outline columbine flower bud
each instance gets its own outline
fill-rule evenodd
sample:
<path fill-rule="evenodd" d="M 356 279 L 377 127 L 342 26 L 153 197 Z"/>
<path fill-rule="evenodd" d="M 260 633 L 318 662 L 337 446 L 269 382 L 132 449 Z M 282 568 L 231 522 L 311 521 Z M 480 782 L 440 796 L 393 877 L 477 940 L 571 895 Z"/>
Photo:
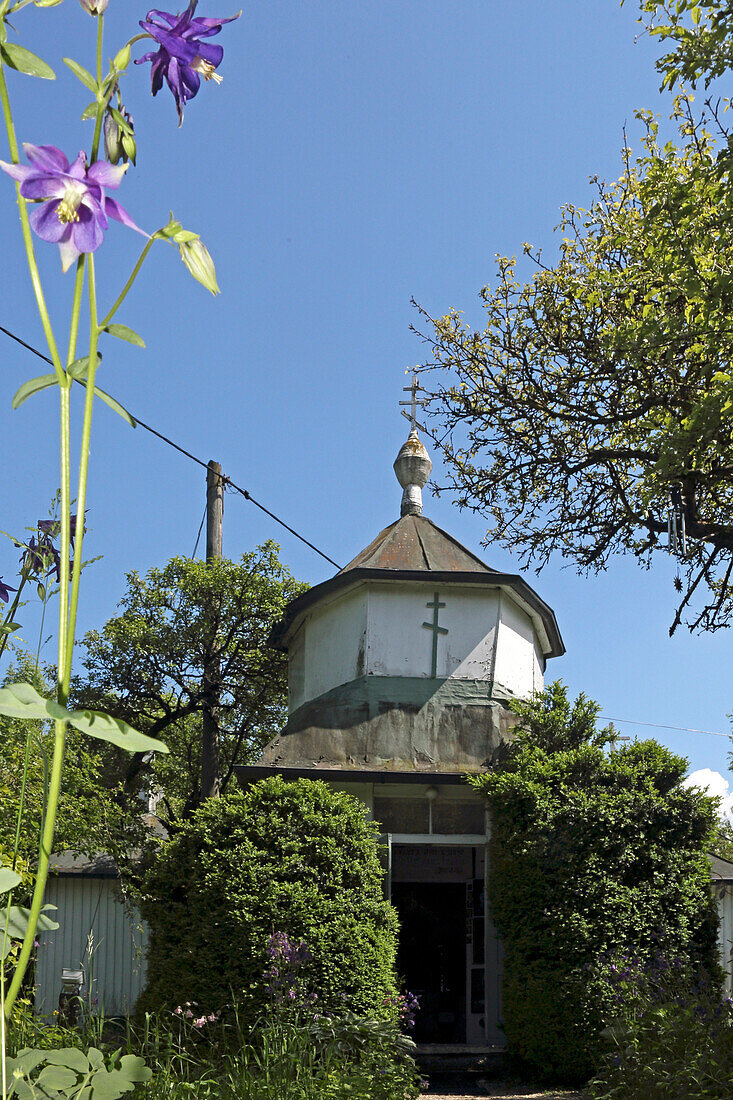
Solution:
<path fill-rule="evenodd" d="M 216 278 L 214 263 L 207 249 L 199 237 L 192 240 L 179 242 L 179 249 L 181 258 L 191 274 L 203 286 L 214 294 L 220 293 Z"/>
<path fill-rule="evenodd" d="M 109 0 L 79 0 L 81 7 L 89 14 L 94 16 L 101 15 L 107 8 Z"/>
<path fill-rule="evenodd" d="M 130 161 L 135 165 L 136 151 L 132 117 L 123 107 L 120 112 L 109 108 L 104 118 L 104 134 L 105 152 L 107 160 L 113 164 Z"/>

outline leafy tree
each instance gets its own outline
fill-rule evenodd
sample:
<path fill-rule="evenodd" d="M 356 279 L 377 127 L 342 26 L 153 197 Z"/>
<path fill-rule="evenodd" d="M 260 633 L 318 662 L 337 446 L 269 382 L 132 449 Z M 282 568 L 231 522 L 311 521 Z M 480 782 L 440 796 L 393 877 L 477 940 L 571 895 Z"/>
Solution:
<path fill-rule="evenodd" d="M 657 61 L 657 69 L 663 76 L 663 87 L 673 88 L 680 80 L 688 82 L 693 88 L 701 79 L 707 89 L 711 82 L 733 67 L 733 10 L 728 0 L 641 0 L 640 7 L 650 34 L 665 42 L 670 41 L 675 45 Z"/>
<path fill-rule="evenodd" d="M 733 325 L 733 189 L 725 128 L 713 104 L 695 117 L 690 97 L 674 101 L 679 141 L 661 143 L 656 120 L 646 111 L 638 115 L 644 127 L 643 149 L 635 161 L 626 147 L 622 176 L 610 185 L 595 179 L 595 198 L 587 210 L 568 205 L 562 211 L 559 259 L 549 264 L 528 244 L 523 249 L 536 270 L 528 282 L 519 278 L 514 259 L 499 256 L 496 281 L 480 292 L 487 320 L 482 332 L 471 330 L 456 310 L 436 320 L 423 311 L 425 336 L 434 351 L 429 364 L 444 374 L 423 374 L 447 460 L 448 484 L 462 504 L 479 512 L 492 522 L 487 536 L 519 551 L 520 557 L 541 569 L 555 552 L 575 562 L 581 572 L 602 570 L 613 554 L 627 551 L 647 566 L 653 553 L 666 549 L 671 516 L 680 535 L 673 546 L 682 561 L 676 584 L 682 595 L 670 632 L 687 616 L 691 626 L 714 630 L 731 622 L 733 554 Z M 719 160 L 710 125 L 724 138 L 724 155 Z"/>
<path fill-rule="evenodd" d="M 711 851 L 722 858 L 733 861 L 733 825 L 728 817 L 720 816 L 715 823 L 714 836 L 711 845 Z"/>
<path fill-rule="evenodd" d="M 305 589 L 278 560 L 276 544 L 270 542 L 233 562 L 225 559 L 209 561 L 174 558 L 162 569 L 151 569 L 145 577 L 130 572 L 120 614 L 109 620 L 101 632 L 91 631 L 84 637 L 86 676 L 76 681 L 74 701 L 105 709 L 149 735 L 163 740 L 170 749 L 170 756 L 126 755 L 110 749 L 105 758 L 107 783 L 138 813 L 141 808 L 137 797 L 146 790 L 158 796 L 158 814 L 172 830 L 201 802 L 202 715 L 208 711 L 217 730 L 221 793 L 231 784 L 235 764 L 247 762 L 279 731 L 286 717 L 286 660 L 282 654 L 266 645 L 268 634 L 287 602 Z"/>
<path fill-rule="evenodd" d="M 581 695 L 571 706 L 564 685 L 556 683 L 530 701 L 517 703 L 518 733 L 501 768 L 469 780 L 488 799 L 491 821 L 489 894 L 492 918 L 505 948 L 503 1016 L 510 1048 L 538 1072 L 549 1077 L 584 1080 L 595 1067 L 601 1047 L 600 1031 L 619 1014 L 621 998 L 638 993 L 618 983 L 623 970 L 651 978 L 664 973 L 665 996 L 669 994 L 671 973 L 687 986 L 706 973 L 715 989 L 720 978 L 717 956 L 717 915 L 711 891 L 707 850 L 715 824 L 717 800 L 683 784 L 687 762 L 652 740 L 603 750 L 613 730 L 595 730 L 599 706 Z"/>

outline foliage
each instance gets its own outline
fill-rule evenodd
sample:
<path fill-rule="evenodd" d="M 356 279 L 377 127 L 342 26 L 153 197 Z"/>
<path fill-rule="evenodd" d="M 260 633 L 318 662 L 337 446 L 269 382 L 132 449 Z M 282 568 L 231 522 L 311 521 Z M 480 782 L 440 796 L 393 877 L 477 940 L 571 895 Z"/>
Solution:
<path fill-rule="evenodd" d="M 675 44 L 671 50 L 657 61 L 657 69 L 663 76 L 663 87 L 673 88 L 680 80 L 688 82 L 693 88 L 702 79 L 706 88 L 714 80 L 733 67 L 733 12 L 727 0 L 640 0 L 640 7 L 649 33 L 664 42 L 670 41 Z"/>
<path fill-rule="evenodd" d="M 193 1093 L 202 1100 L 348 1100 L 410 1100 L 417 1095 L 419 1080 L 412 1057 L 414 1045 L 397 1031 L 394 1019 L 362 1019 L 348 1012 L 327 1020 L 306 1004 L 293 1006 L 291 1002 L 271 1000 L 254 1028 L 246 1027 L 236 1005 L 232 1007 L 227 1024 L 217 1025 L 210 1034 L 193 1019 L 167 1013 L 146 1014 L 142 1027 L 128 1034 L 127 1048 L 142 1054 L 155 1072 L 145 1094 L 152 1100 L 173 1100 Z"/>
<path fill-rule="evenodd" d="M 602 1060 L 599 1072 L 591 1084 L 590 1092 L 594 1100 L 729 1100 L 733 1078 L 733 1018 L 730 999 L 722 1003 L 717 991 L 700 985 L 692 993 L 667 1000 L 648 1001 L 645 1005 L 615 1021 L 604 1033 L 608 1049 Z"/>
<path fill-rule="evenodd" d="M 137 1082 L 148 1082 L 152 1076 L 152 1071 L 144 1065 L 142 1059 L 132 1054 L 122 1055 L 117 1052 L 107 1059 L 99 1049 L 92 1047 L 85 1053 L 75 1047 L 53 1050 L 21 1050 L 16 1057 L 8 1060 L 7 1067 L 9 1081 L 8 1098 L 15 1097 L 19 1100 L 85 1100 L 93 1095 L 108 1100 L 118 1100 L 123 1094 L 133 1091 Z"/>
<path fill-rule="evenodd" d="M 268 995 L 265 971 L 268 938 L 276 928 L 307 944 L 312 957 L 301 971 L 323 1013 L 346 1007 L 358 1015 L 390 1014 L 383 1002 L 395 995 L 396 916 L 382 894 L 383 872 L 379 861 L 376 826 L 366 820 L 362 805 L 345 794 L 331 789 L 324 783 L 302 780 L 290 784 L 276 777 L 202 805 L 159 852 L 141 879 L 142 915 L 150 927 L 148 981 L 139 1010 L 197 1002 L 201 1012 L 217 1011 L 237 998 L 250 1023 L 261 1013 Z"/>
<path fill-rule="evenodd" d="M 504 974 L 504 1020 L 510 1048 L 534 1070 L 549 1077 L 584 1080 L 597 1065 L 601 1031 L 618 1012 L 618 987 L 613 977 L 624 956 L 646 963 L 652 959 L 681 960 L 686 975 L 707 972 L 714 984 L 719 978 L 716 943 L 717 915 L 710 887 L 706 852 L 715 818 L 716 800 L 682 785 L 687 762 L 651 740 L 605 751 L 601 743 L 613 738 L 613 730 L 595 731 L 598 706 L 581 695 L 571 707 L 564 685 L 556 683 L 530 701 L 515 704 L 520 732 L 502 769 L 470 780 L 488 798 L 491 820 L 489 895 L 493 920 L 506 951 Z"/>
<path fill-rule="evenodd" d="M 486 538 L 503 542 L 540 570 L 555 552 L 575 563 L 580 572 L 604 570 L 613 554 L 630 553 L 647 567 L 656 551 L 667 550 L 669 518 L 673 515 L 681 538 L 671 547 L 681 560 L 676 586 L 683 595 L 671 628 L 675 630 L 687 610 L 691 626 L 712 629 L 729 624 L 733 610 L 733 523 L 733 378 L 729 366 L 733 353 L 733 186 L 726 128 L 714 103 L 695 116 L 690 96 L 676 98 L 673 113 L 679 140 L 662 142 L 656 120 L 648 111 L 637 114 L 643 128 L 642 148 L 635 160 L 625 147 L 623 173 L 610 185 L 594 177 L 594 197 L 587 210 L 569 203 L 561 209 L 559 258 L 549 263 L 529 243 L 522 247 L 535 273 L 525 282 L 513 258 L 498 256 L 496 281 L 480 291 L 486 319 L 483 331 L 473 331 L 456 310 L 435 320 L 422 310 L 435 375 L 425 374 L 430 410 L 439 422 L 434 434 L 443 447 L 448 467 L 447 489 L 491 522 Z"/>
<path fill-rule="evenodd" d="M 733 861 L 733 825 L 728 817 L 718 817 L 714 827 L 714 835 L 711 844 L 711 851 L 722 858 L 728 860 Z"/>
<path fill-rule="evenodd" d="M 305 590 L 278 560 L 278 546 L 271 542 L 243 555 L 240 562 L 175 558 L 143 577 L 133 571 L 127 575 L 127 589 L 120 603 L 121 613 L 108 621 L 102 630 L 84 635 L 86 676 L 74 682 L 73 697 L 87 705 L 98 705 L 154 737 L 163 739 L 170 751 L 168 756 L 105 752 L 106 784 L 116 789 L 118 801 L 127 805 L 133 818 L 139 813 L 139 793 L 146 790 L 159 793 L 158 812 L 170 829 L 188 816 L 200 801 L 201 740 L 202 713 L 208 708 L 217 727 L 220 758 L 220 791 L 225 792 L 231 782 L 235 765 L 249 761 L 281 729 L 286 717 L 286 657 L 266 644 L 270 628 L 282 613 L 287 601 Z M 205 674 L 216 659 L 217 705 L 210 708 L 211 684 Z"/>
<path fill-rule="evenodd" d="M 130 814 L 116 787 L 118 777 L 107 767 L 110 755 L 119 760 L 117 753 L 71 729 L 66 739 L 63 789 L 60 793 L 55 834 L 56 851 L 69 850 L 88 853 L 128 851 L 140 845 L 145 837 L 138 804 Z M 44 775 L 53 747 L 53 733 L 50 722 L 31 722 L 0 715 L 0 844 L 34 867 L 37 862 L 45 792 Z M 4 684 L 29 682 L 45 697 L 51 692 L 52 674 L 36 668 L 35 660 L 19 655 L 18 662 L 7 669 Z M 25 773 L 26 780 L 21 799 L 20 777 Z"/>

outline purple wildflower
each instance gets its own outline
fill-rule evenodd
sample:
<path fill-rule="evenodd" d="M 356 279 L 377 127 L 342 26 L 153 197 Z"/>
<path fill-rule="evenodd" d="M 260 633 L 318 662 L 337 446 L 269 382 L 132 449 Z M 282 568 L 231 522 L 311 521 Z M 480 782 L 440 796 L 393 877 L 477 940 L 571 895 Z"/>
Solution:
<path fill-rule="evenodd" d="M 0 601 L 7 603 L 9 602 L 9 593 L 12 591 L 16 591 L 15 587 L 10 586 L 3 582 L 0 576 Z"/>
<path fill-rule="evenodd" d="M 174 14 L 154 9 L 148 12 L 146 20 L 139 24 L 161 47 L 135 61 L 137 65 L 151 60 L 151 91 L 156 96 L 165 79 L 175 99 L 180 125 L 183 120 L 183 112 L 186 102 L 195 97 L 199 90 L 202 75 L 205 81 L 213 79 L 218 83 L 223 79 L 215 72 L 223 57 L 223 48 L 200 40 L 218 34 L 224 24 L 237 19 L 241 13 L 226 19 L 209 17 L 193 18 L 199 0 L 191 0 L 183 13 Z"/>
<path fill-rule="evenodd" d="M 30 165 L 16 165 L 0 161 L 0 168 L 20 183 L 20 193 L 24 198 L 42 203 L 30 212 L 30 222 L 36 234 L 44 240 L 59 245 L 63 271 L 67 270 L 80 254 L 93 252 L 102 244 L 109 216 L 146 236 L 117 201 L 106 194 L 106 190 L 118 188 L 128 165 L 113 166 L 104 161 L 97 161 L 89 167 L 83 150 L 71 165 L 62 150 L 52 146 L 36 146 L 25 142 L 24 149 Z"/>

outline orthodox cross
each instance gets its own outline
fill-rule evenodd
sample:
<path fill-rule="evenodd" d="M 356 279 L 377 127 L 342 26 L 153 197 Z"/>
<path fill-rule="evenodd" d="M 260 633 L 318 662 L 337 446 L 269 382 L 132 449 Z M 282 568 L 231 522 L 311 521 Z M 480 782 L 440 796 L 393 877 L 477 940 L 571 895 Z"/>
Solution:
<path fill-rule="evenodd" d="M 433 622 L 423 622 L 423 627 L 431 630 L 433 634 L 432 647 L 431 678 L 437 678 L 437 657 L 438 635 L 448 635 L 448 629 L 438 625 L 439 614 L 439 610 L 445 607 L 445 603 L 439 601 L 439 593 L 436 591 L 432 602 L 426 604 L 426 607 L 433 609 Z"/>
<path fill-rule="evenodd" d="M 416 420 L 416 414 L 417 406 L 424 406 L 426 403 L 426 399 L 417 399 L 417 393 L 421 388 L 418 383 L 417 378 L 417 374 L 413 371 L 412 381 L 411 385 L 407 387 L 403 387 L 403 392 L 410 393 L 411 397 L 410 400 L 398 402 L 402 406 L 410 406 L 410 410 L 409 414 L 405 409 L 401 410 L 403 416 L 410 420 L 412 429 L 419 428 L 423 433 L 427 434 L 427 429 Z"/>

